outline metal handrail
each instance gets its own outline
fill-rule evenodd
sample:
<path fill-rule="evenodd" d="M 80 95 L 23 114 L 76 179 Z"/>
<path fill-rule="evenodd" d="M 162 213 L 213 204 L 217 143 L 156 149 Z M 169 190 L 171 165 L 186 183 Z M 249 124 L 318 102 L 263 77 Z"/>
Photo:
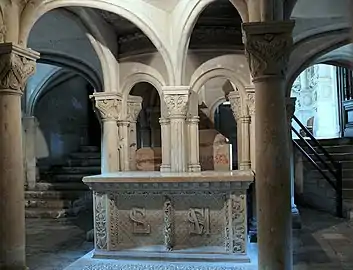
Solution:
<path fill-rule="evenodd" d="M 292 126 L 291 129 L 298 137 L 308 148 L 314 155 L 332 175 L 334 178 L 334 182 L 330 177 L 317 163 L 303 147 L 300 146 L 298 142 L 293 139 L 293 143 L 298 149 L 310 162 L 320 173 L 336 192 L 336 215 L 339 217 L 343 217 L 343 207 L 342 174 L 342 164 L 334 160 L 334 159 L 327 151 L 317 140 L 305 126 L 301 123 L 297 117 L 293 116 L 294 120 L 311 140 L 315 146 L 322 151 L 324 155 L 328 160 L 331 163 L 332 167 L 330 167 L 328 162 L 324 160 L 321 156 L 309 142 Z"/>

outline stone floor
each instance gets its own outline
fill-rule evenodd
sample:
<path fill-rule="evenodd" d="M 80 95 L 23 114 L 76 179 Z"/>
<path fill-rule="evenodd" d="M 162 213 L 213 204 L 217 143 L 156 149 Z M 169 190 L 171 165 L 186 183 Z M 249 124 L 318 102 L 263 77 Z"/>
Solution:
<path fill-rule="evenodd" d="M 343 220 L 335 218 L 327 214 L 307 209 L 301 209 L 303 228 L 299 231 L 294 233 L 294 258 L 295 270 L 325 270 L 340 269 L 344 270 L 353 269 L 353 222 Z M 87 221 L 74 222 L 69 220 L 49 220 L 27 219 L 27 243 L 28 265 L 31 270 L 62 270 L 67 266 L 88 252 L 92 249 L 92 243 L 85 242 L 85 234 Z"/>

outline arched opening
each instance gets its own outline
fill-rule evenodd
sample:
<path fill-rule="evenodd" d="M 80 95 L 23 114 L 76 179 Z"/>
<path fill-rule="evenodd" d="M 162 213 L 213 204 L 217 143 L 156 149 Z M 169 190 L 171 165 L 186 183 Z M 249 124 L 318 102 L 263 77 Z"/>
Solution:
<path fill-rule="evenodd" d="M 134 85 L 130 92 L 130 96 L 137 96 L 141 98 L 141 109 L 138 115 L 136 123 L 136 138 L 131 139 L 136 141 L 136 148 L 133 150 L 137 152 L 131 154 L 136 156 L 132 160 L 137 164 L 132 164 L 132 167 L 139 171 L 159 171 L 162 160 L 161 153 L 161 130 L 159 122 L 161 115 L 160 95 L 154 86 L 146 82 L 141 82 Z"/>

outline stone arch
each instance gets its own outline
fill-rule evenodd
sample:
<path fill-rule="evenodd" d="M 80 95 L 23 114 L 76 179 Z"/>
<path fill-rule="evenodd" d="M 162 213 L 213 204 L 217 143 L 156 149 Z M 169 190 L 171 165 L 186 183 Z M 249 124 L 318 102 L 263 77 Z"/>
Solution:
<path fill-rule="evenodd" d="M 222 97 L 220 97 L 213 102 L 210 106 L 209 111 L 209 117 L 213 123 L 214 120 L 214 117 L 216 109 L 227 100 L 226 99 L 223 95 Z"/>
<path fill-rule="evenodd" d="M 45 95 L 49 90 L 47 90 L 49 85 L 51 84 L 57 80 L 58 80 L 68 74 L 69 73 L 61 68 L 54 70 L 48 74 L 43 79 L 34 90 L 29 97 L 27 101 L 26 111 L 26 115 L 33 116 L 34 114 L 35 107 L 38 101 L 40 100 L 41 96 Z M 76 76 L 77 74 L 73 75 L 72 73 L 72 76 Z"/>
<path fill-rule="evenodd" d="M 79 2 L 77 1 L 73 3 L 71 0 L 51 0 L 53 1 L 42 2 L 36 5 L 30 5 L 23 11 L 20 29 L 20 37 L 19 42 L 22 46 L 26 46 L 29 34 L 30 31 L 36 21 L 44 14 L 49 11 L 57 8 L 73 6 L 95 8 L 111 12 L 123 17 L 130 21 L 143 31 L 161 54 L 167 67 L 168 74 L 173 82 L 173 70 L 168 51 L 160 35 L 151 26 L 156 24 L 151 20 L 149 16 L 145 16 L 146 12 L 142 12 L 136 15 L 136 9 L 134 10 L 136 3 L 99 0 L 83 0 Z M 145 9 L 151 7 L 142 1 L 140 1 L 139 5 L 145 5 Z"/>
<path fill-rule="evenodd" d="M 147 71 L 141 71 L 133 73 L 124 78 L 124 83 L 121 88 L 122 97 L 123 103 L 123 113 L 125 114 L 127 113 L 127 109 L 126 105 L 128 100 L 129 94 L 132 89 L 136 84 L 144 82 L 147 83 L 151 84 L 157 91 L 159 95 L 161 102 L 161 111 L 164 115 L 166 112 L 166 108 L 165 108 L 162 96 L 162 89 L 166 84 L 163 78 L 159 72 L 153 69 L 154 70 L 154 72 L 150 73 L 146 70 Z M 149 69 L 152 69 L 152 68 L 149 67 Z"/>
<path fill-rule="evenodd" d="M 43 51 L 40 58 L 39 63 L 44 63 L 56 65 L 71 70 L 80 75 L 88 81 L 94 87 L 97 92 L 103 91 L 103 83 L 99 75 L 91 66 L 84 62 L 80 60 L 70 56 L 64 55 L 57 53 L 47 52 Z"/>
<path fill-rule="evenodd" d="M 197 21 L 202 12 L 211 4 L 218 0 L 196 0 L 194 1 L 189 1 L 186 10 L 183 11 L 182 17 L 180 20 L 184 23 L 181 23 L 182 27 L 179 31 L 180 31 L 180 38 L 177 46 L 176 67 L 175 74 L 176 72 L 176 83 L 182 84 L 185 67 L 188 48 L 191 35 Z M 248 22 L 249 18 L 248 9 L 246 1 L 242 0 L 229 0 L 237 10 L 243 22 Z"/>
<path fill-rule="evenodd" d="M 242 98 L 246 98 L 246 94 L 245 83 L 237 76 L 236 75 L 236 71 L 226 67 L 212 67 L 207 70 L 203 71 L 201 65 L 194 73 L 191 78 L 191 82 L 190 84 L 191 90 L 197 93 L 198 93 L 202 86 L 208 81 L 214 78 L 221 77 L 222 77 L 229 80 L 236 88 L 239 92 L 239 93 Z"/>
<path fill-rule="evenodd" d="M 348 44 L 351 42 L 351 29 L 346 28 L 332 31 L 328 33 L 322 33 L 311 37 L 306 39 L 295 45 L 290 58 L 289 65 L 290 68 L 287 75 L 286 86 L 286 96 L 289 97 L 291 93 L 291 89 L 292 85 L 299 74 L 312 64 L 320 57 L 331 51 Z M 297 57 L 300 55 L 302 57 Z"/>

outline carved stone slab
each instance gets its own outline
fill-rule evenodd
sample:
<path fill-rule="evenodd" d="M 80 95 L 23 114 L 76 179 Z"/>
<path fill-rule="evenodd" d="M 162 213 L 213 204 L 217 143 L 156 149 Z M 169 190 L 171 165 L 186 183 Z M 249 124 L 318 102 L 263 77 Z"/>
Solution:
<path fill-rule="evenodd" d="M 95 255 L 115 258 L 132 257 L 172 258 L 177 255 L 179 259 L 201 259 L 208 260 L 210 256 L 221 256 L 218 260 L 223 261 L 225 255 L 227 260 L 237 261 L 240 257 L 243 261 L 247 254 L 246 201 L 246 191 L 253 178 L 251 171 L 242 172 L 235 171 L 231 172 L 220 172 L 216 175 L 210 172 L 188 173 L 166 173 L 152 172 L 107 174 L 95 177 L 88 177 L 83 180 L 94 190 L 95 198 L 95 228 L 96 246 Z"/>

